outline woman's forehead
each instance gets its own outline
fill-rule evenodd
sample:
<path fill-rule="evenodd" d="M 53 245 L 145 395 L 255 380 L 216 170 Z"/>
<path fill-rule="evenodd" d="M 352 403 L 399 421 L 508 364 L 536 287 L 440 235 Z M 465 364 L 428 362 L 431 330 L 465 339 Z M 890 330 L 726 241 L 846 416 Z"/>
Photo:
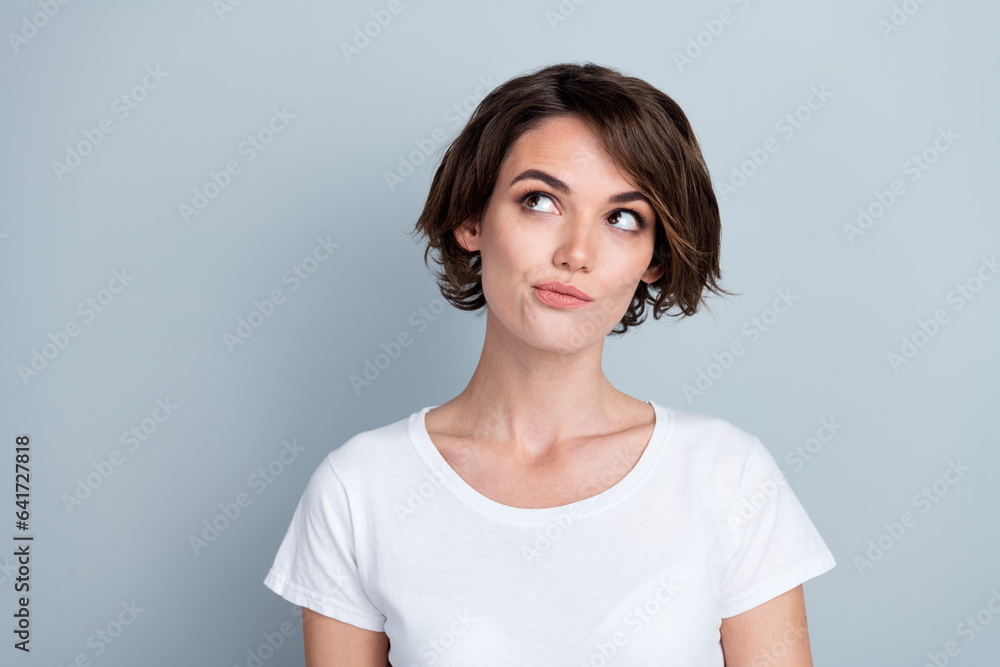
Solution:
<path fill-rule="evenodd" d="M 517 141 L 526 140 L 519 145 L 515 144 L 502 163 L 498 175 L 498 186 L 508 187 L 516 181 L 531 178 L 546 181 L 554 188 L 568 193 L 573 187 L 574 182 L 598 180 L 610 190 L 636 189 L 635 184 L 614 160 L 595 136 L 581 133 L 567 133 L 557 132 L 547 133 L 543 130 L 532 136 L 523 135 Z M 552 178 L 570 187 L 565 188 L 556 183 L 552 183 Z"/>

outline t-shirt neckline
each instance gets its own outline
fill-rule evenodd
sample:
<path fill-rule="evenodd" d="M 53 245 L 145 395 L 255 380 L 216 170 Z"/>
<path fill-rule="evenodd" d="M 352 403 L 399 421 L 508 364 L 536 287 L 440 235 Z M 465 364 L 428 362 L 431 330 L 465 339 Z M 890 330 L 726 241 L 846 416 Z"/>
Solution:
<path fill-rule="evenodd" d="M 639 486 L 662 452 L 672 423 L 666 408 L 650 400 L 644 400 L 654 408 L 655 422 L 650 439 L 636 464 L 616 484 L 595 495 L 569 504 L 543 508 L 520 508 L 502 504 L 481 494 L 468 484 L 448 463 L 434 445 L 426 428 L 425 414 L 439 405 L 427 406 L 410 416 L 408 426 L 410 439 L 417 453 L 428 469 L 432 480 L 446 489 L 455 497 L 473 510 L 492 518 L 515 523 L 544 523 L 560 515 L 571 513 L 575 516 L 582 516 L 606 508 L 624 497 Z"/>

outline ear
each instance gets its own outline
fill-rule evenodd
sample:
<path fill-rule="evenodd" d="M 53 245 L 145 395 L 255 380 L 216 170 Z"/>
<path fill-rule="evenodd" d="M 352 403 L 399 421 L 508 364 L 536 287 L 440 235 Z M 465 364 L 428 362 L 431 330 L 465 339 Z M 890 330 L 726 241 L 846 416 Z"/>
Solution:
<path fill-rule="evenodd" d="M 660 279 L 664 275 L 666 268 L 665 264 L 651 264 L 644 273 L 641 278 L 644 281 L 651 284 Z"/>
<path fill-rule="evenodd" d="M 481 229 L 481 223 L 477 216 L 469 216 L 456 227 L 453 232 L 458 243 L 465 249 L 470 252 L 475 252 L 480 250 Z"/>

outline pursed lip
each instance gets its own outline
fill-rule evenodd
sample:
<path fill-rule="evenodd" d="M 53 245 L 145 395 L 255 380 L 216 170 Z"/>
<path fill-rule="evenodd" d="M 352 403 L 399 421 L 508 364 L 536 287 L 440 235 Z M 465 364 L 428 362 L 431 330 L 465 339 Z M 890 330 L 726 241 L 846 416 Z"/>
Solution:
<path fill-rule="evenodd" d="M 593 301 L 592 297 L 574 286 L 565 284 L 557 281 L 552 281 L 535 285 L 535 288 L 567 295 L 586 301 Z"/>

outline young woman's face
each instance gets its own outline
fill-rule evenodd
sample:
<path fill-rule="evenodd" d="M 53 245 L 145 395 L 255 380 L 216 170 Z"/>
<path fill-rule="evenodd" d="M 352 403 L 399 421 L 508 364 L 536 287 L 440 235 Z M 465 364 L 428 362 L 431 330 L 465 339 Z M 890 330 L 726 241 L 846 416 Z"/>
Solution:
<path fill-rule="evenodd" d="M 663 274 L 663 267 L 650 267 L 654 247 L 655 213 L 649 202 L 621 172 L 584 122 L 575 116 L 550 118 L 518 139 L 501 167 L 490 202 L 482 220 L 468 219 L 454 231 L 458 240 L 468 250 L 481 252 L 483 289 L 490 315 L 527 343 L 541 348 L 570 351 L 595 344 L 613 329 L 627 310 L 639 281 L 654 282 Z M 536 287 L 554 281 L 583 291 L 591 300 L 568 299 Z"/>

